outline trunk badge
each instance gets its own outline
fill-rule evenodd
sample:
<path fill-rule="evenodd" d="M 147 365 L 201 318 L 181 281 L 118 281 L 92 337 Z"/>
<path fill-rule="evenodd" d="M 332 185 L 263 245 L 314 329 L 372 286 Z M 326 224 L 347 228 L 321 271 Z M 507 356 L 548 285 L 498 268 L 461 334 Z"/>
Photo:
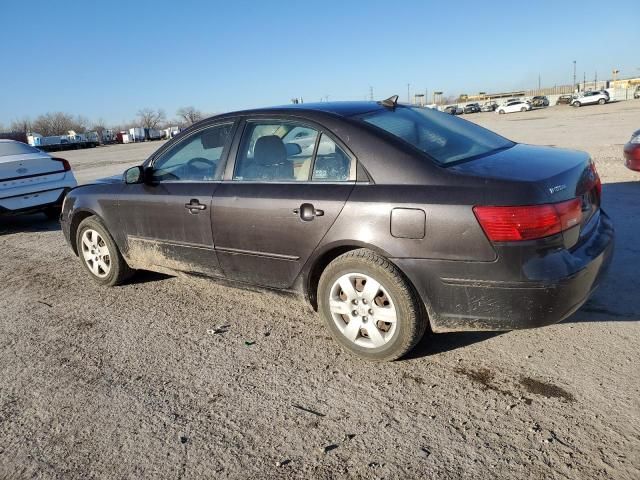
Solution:
<path fill-rule="evenodd" d="M 552 194 L 565 190 L 567 187 L 567 185 L 563 184 L 555 186 L 549 188 L 549 193 Z"/>

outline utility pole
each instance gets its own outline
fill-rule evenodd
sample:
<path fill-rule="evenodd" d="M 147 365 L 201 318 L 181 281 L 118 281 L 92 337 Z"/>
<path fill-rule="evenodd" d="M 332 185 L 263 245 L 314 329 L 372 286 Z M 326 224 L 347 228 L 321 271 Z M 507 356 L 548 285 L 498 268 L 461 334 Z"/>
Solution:
<path fill-rule="evenodd" d="M 410 94 L 410 85 L 408 82 L 407 87 L 407 102 L 410 103 L 411 103 Z"/>
<path fill-rule="evenodd" d="M 539 73 L 538 78 L 538 88 L 540 91 L 541 85 L 541 77 Z"/>
<path fill-rule="evenodd" d="M 586 72 L 583 72 L 583 91 L 586 91 Z"/>
<path fill-rule="evenodd" d="M 369 88 L 369 100 L 373 101 L 374 99 L 373 88 L 371 85 Z"/>
<path fill-rule="evenodd" d="M 576 85 L 576 62 L 574 59 L 573 64 L 573 89 L 575 89 Z"/>
<path fill-rule="evenodd" d="M 595 89 L 598 89 L 598 85 L 597 81 L 598 82 L 597 78 L 598 78 L 597 74 L 597 70 L 595 73 L 594 86 Z"/>

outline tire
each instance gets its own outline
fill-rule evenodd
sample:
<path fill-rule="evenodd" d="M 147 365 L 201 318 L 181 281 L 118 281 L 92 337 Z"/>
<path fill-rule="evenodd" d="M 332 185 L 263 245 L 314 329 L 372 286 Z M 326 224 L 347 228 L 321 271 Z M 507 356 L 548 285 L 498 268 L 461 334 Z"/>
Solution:
<path fill-rule="evenodd" d="M 505 111 L 501 109 L 497 112 L 500 114 L 505 114 Z"/>
<path fill-rule="evenodd" d="M 519 110 L 522 112 L 526 112 L 527 110 L 527 108 L 523 107 Z"/>
<path fill-rule="evenodd" d="M 133 275 L 134 271 L 127 264 L 105 226 L 97 217 L 93 216 L 87 218 L 80 223 L 75 239 L 79 258 L 82 265 L 96 283 L 105 286 L 115 286 L 121 284 Z"/>
<path fill-rule="evenodd" d="M 573 103 L 572 106 L 577 108 L 580 107 L 581 107 L 581 103 L 576 101 L 576 102 Z"/>
<path fill-rule="evenodd" d="M 334 339 L 346 351 L 367 360 L 376 361 L 390 361 L 398 359 L 414 348 L 424 335 L 428 321 L 425 310 L 414 289 L 397 267 L 384 258 L 367 249 L 358 249 L 346 253 L 333 260 L 322 273 L 318 287 L 318 297 L 319 311 Z M 353 324 L 355 328 L 348 329 L 351 322 L 358 322 Z"/>
<path fill-rule="evenodd" d="M 598 104 L 602 105 L 606 103 L 606 100 L 602 98 L 598 100 Z"/>
<path fill-rule="evenodd" d="M 50 206 L 52 207 L 47 207 L 43 212 L 49 220 L 55 220 L 59 221 L 62 209 L 61 206 Z"/>

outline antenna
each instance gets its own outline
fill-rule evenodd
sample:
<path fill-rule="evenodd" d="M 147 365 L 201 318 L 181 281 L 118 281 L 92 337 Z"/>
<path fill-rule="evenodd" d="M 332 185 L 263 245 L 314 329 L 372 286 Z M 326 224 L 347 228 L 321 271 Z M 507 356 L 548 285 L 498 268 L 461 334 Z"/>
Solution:
<path fill-rule="evenodd" d="M 394 95 L 382 101 L 381 104 L 386 107 L 394 109 L 397 105 L 397 104 L 399 97 L 398 95 Z"/>

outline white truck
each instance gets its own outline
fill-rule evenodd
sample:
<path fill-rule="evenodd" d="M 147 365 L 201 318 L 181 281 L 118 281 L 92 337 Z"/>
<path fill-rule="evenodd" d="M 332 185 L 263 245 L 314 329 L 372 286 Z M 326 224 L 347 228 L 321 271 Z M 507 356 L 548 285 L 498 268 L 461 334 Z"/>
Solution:
<path fill-rule="evenodd" d="M 146 139 L 145 133 L 145 129 L 143 128 L 138 127 L 134 127 L 129 129 L 129 140 L 132 142 L 144 142 Z"/>

